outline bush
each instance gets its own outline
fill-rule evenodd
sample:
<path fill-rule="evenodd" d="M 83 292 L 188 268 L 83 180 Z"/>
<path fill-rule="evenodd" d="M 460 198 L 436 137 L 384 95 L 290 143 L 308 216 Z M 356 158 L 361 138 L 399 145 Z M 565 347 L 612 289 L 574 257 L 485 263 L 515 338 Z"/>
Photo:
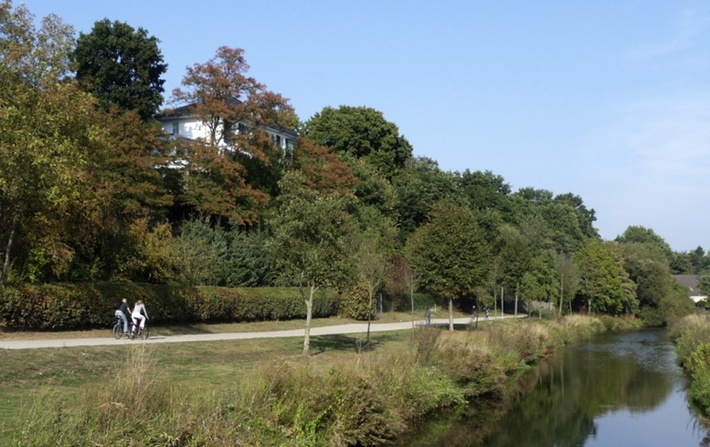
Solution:
<path fill-rule="evenodd" d="M 152 322 L 161 323 L 257 321 L 305 318 L 306 306 L 298 290 L 291 288 L 243 288 L 235 289 L 216 287 L 187 287 L 126 283 L 95 283 L 83 284 L 63 283 L 57 284 L 8 286 L 0 288 L 0 327 L 15 330 L 64 330 L 110 326 L 115 319 L 113 303 L 127 297 L 130 304 L 140 299 L 145 302 Z M 321 291 L 314 298 L 313 317 L 333 317 L 336 309 L 334 294 Z"/>
<path fill-rule="evenodd" d="M 358 320 L 367 320 L 370 316 L 374 314 L 375 306 L 375 297 L 373 297 L 373 302 L 370 303 L 366 288 L 359 284 L 348 288 L 340 294 L 338 301 L 338 315 L 347 318 L 352 318 Z"/>
<path fill-rule="evenodd" d="M 707 317 L 698 315 L 689 315 L 673 323 L 670 329 L 671 336 L 676 344 L 676 351 L 679 363 L 690 376 L 691 382 L 689 389 L 689 396 L 692 401 L 706 417 L 710 416 L 710 321 Z"/>
<path fill-rule="evenodd" d="M 696 374 L 692 377 L 692 381 L 689 390 L 689 396 L 691 400 L 706 417 L 710 416 L 710 372 L 706 371 L 700 374 Z"/>
<path fill-rule="evenodd" d="M 436 355 L 434 362 L 438 369 L 442 370 L 450 380 L 466 387 L 466 395 L 473 396 L 502 392 L 507 380 L 505 371 L 492 351 L 486 347 L 478 346 L 473 340 L 464 340 L 452 337 L 440 338 L 439 349 L 435 351 Z"/>

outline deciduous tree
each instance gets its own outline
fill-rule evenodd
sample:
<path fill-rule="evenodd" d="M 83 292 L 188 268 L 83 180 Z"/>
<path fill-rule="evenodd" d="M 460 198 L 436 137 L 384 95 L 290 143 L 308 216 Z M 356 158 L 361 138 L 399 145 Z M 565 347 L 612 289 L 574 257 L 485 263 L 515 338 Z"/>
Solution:
<path fill-rule="evenodd" d="M 616 253 L 610 244 L 605 243 L 597 239 L 589 239 L 574 256 L 575 261 L 578 267 L 580 276 L 580 294 L 586 299 L 588 312 L 597 311 L 613 314 L 618 314 L 623 311 L 634 312 L 637 306 L 636 295 L 636 286 L 623 268 L 620 253 Z"/>
<path fill-rule="evenodd" d="M 397 125 L 386 120 L 381 112 L 368 107 L 362 107 L 340 106 L 339 108 L 325 107 L 321 112 L 317 113 L 304 124 L 303 134 L 318 144 L 324 145 L 334 152 L 352 155 L 357 158 L 362 158 L 382 172 L 385 177 L 390 178 L 396 173 L 403 168 L 412 155 L 412 148 L 408 141 L 400 134 Z"/>
<path fill-rule="evenodd" d="M 267 246 L 281 275 L 281 280 L 290 285 L 298 287 L 306 308 L 306 324 L 303 348 L 304 356 L 310 352 L 310 333 L 314 294 L 319 289 L 347 283 L 354 273 L 354 266 L 351 256 L 352 251 L 348 245 L 351 228 L 345 209 L 345 202 L 343 197 L 323 194 L 303 187 L 303 178 L 294 172 L 285 176 L 281 183 L 283 191 L 274 213 L 269 217 L 267 224 L 272 234 Z"/>
<path fill-rule="evenodd" d="M 293 154 L 293 168 L 301 172 L 305 182 L 304 186 L 328 194 L 348 195 L 353 193 L 353 189 L 359 185 L 360 181 L 354 176 L 352 168 L 332 153 L 324 146 L 318 145 L 306 138 L 299 138 Z"/>
<path fill-rule="evenodd" d="M 413 233 L 407 243 L 408 256 L 419 274 L 422 287 L 440 297 L 447 298 L 449 307 L 449 328 L 453 331 L 453 301 L 474 293 L 477 287 L 483 285 L 488 266 L 487 258 L 489 251 L 474 215 L 467 209 L 443 199 L 433 207 L 428 221 Z"/>
<path fill-rule="evenodd" d="M 135 29 L 126 23 L 106 19 L 96 22 L 88 34 L 81 33 L 79 37 L 72 57 L 76 63 L 76 77 L 82 87 L 97 97 L 100 105 L 107 109 L 117 107 L 124 111 L 136 110 L 144 121 L 151 120 L 163 101 L 163 74 L 168 70 L 158 45 L 159 40 L 142 28 Z"/>
<path fill-rule="evenodd" d="M 179 156 L 184 163 L 184 171 L 187 175 L 184 202 L 201 212 L 236 218 L 247 223 L 257 220 L 276 185 L 282 165 L 286 160 L 280 147 L 272 141 L 264 126 L 291 128 L 295 126 L 296 116 L 288 101 L 279 94 L 270 91 L 262 84 L 247 75 L 249 68 L 242 49 L 223 46 L 217 50 L 215 57 L 203 64 L 196 64 L 188 68 L 182 82 L 184 89 L 174 89 L 171 103 L 181 105 L 199 117 L 208 129 L 208 137 L 205 141 L 185 142 Z"/>

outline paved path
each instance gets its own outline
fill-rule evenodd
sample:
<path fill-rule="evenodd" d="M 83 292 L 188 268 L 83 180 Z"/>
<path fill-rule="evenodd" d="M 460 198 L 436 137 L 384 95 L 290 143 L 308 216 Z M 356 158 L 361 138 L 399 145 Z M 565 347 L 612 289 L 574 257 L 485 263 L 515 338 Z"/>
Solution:
<path fill-rule="evenodd" d="M 120 345 L 131 343 L 166 343 L 197 342 L 223 340 L 235 340 L 261 338 L 300 337 L 304 336 L 304 329 L 296 329 L 270 332 L 250 332 L 228 333 L 195 334 L 167 336 L 155 335 L 144 341 L 139 339 L 131 340 L 124 338 L 116 340 L 107 332 L 107 336 L 100 338 L 81 338 L 30 340 L 0 340 L 0 349 L 28 349 L 91 346 Z M 311 336 L 362 333 L 367 332 L 367 322 L 350 324 L 320 327 L 313 327 L 310 332 Z M 423 320 L 416 321 L 393 323 L 372 323 L 370 332 L 378 332 L 412 329 L 417 326 L 423 325 Z M 471 322 L 471 318 L 455 318 L 454 324 L 467 324 Z M 433 325 L 448 325 L 448 319 L 435 319 L 431 321 Z M 515 318 L 512 316 L 505 316 L 501 317 L 490 317 L 490 320 L 505 318 Z M 478 321 L 486 321 L 482 319 Z"/>

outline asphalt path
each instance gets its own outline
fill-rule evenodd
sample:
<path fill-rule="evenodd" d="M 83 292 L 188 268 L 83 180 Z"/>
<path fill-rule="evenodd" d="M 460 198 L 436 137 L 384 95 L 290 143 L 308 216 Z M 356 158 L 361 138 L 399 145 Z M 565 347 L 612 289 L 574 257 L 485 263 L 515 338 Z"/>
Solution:
<path fill-rule="evenodd" d="M 0 349 L 30 349 L 122 345 L 134 343 L 144 343 L 148 344 L 163 343 L 201 342 L 225 340 L 238 340 L 262 338 L 304 337 L 304 329 L 295 329 L 269 332 L 244 332 L 174 335 L 170 336 L 152 335 L 146 340 L 121 338 L 117 340 L 107 331 L 107 336 L 100 338 L 77 338 L 30 340 L 0 340 Z M 367 323 L 354 323 L 350 324 L 319 327 L 311 327 L 310 336 L 363 333 L 367 332 Z M 424 325 L 424 320 L 392 323 L 371 323 L 370 332 L 379 332 L 405 330 Z M 433 319 L 431 325 L 446 326 L 450 323 L 448 319 Z M 454 324 L 467 324 L 472 322 L 471 318 L 454 318 Z M 496 316 L 488 319 L 515 318 L 512 316 Z M 485 321 L 483 318 L 478 321 Z"/>

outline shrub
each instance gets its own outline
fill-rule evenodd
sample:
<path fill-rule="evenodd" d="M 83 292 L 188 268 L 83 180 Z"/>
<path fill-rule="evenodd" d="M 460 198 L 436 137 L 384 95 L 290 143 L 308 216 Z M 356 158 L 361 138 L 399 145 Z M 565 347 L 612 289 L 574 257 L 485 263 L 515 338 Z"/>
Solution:
<path fill-rule="evenodd" d="M 470 396 L 501 392 L 507 379 L 504 369 L 497 363 L 497 359 L 489 349 L 476 345 L 471 339 L 467 340 L 456 337 L 447 337 L 439 340 L 439 349 L 435 351 L 436 355 L 433 363 L 440 369 L 454 382 L 466 387 L 466 394 Z"/>
<path fill-rule="evenodd" d="M 702 373 L 694 375 L 689 390 L 689 395 L 691 400 L 706 417 L 710 416 L 710 372 L 706 371 Z"/>
<path fill-rule="evenodd" d="M 338 315 L 347 318 L 352 318 L 358 320 L 367 320 L 369 316 L 374 314 L 375 305 L 374 296 L 371 304 L 369 298 L 367 290 L 363 285 L 359 284 L 348 288 L 339 295 L 338 302 Z"/>
<path fill-rule="evenodd" d="M 139 299 L 145 301 L 152 323 L 256 321 L 305 318 L 306 308 L 302 298 L 295 288 L 245 288 L 235 289 L 216 287 L 181 287 L 177 286 L 125 283 L 92 283 L 84 284 L 62 283 L 58 284 L 7 286 L 0 289 L 0 327 L 16 330 L 64 330 L 94 327 L 108 327 L 115 321 L 113 303 L 126 297 L 131 304 Z M 321 291 L 314 298 L 313 317 L 328 317 L 334 315 L 336 307 L 333 293 Z"/>

